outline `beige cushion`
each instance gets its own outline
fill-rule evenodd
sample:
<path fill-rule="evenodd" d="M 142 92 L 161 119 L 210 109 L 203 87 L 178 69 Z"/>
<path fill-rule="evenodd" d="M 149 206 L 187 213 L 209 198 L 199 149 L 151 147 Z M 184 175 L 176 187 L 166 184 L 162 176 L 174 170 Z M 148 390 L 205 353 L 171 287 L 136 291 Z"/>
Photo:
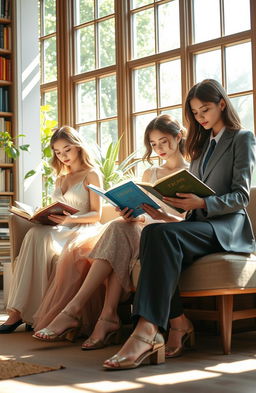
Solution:
<path fill-rule="evenodd" d="M 252 254 L 251 255 L 227 253 L 217 253 L 213 254 L 210 254 L 199 259 L 182 273 L 179 286 L 181 291 L 195 291 L 217 289 L 227 289 L 256 288 L 256 255 Z M 140 263 L 138 259 L 135 264 L 132 273 L 132 283 L 136 289 L 140 272 Z"/>
<path fill-rule="evenodd" d="M 182 273 L 179 285 L 181 291 L 196 291 L 214 289 L 256 288 L 256 256 L 253 254 L 249 255 L 228 253 L 216 253 L 214 254 L 210 254 L 199 259 Z"/>

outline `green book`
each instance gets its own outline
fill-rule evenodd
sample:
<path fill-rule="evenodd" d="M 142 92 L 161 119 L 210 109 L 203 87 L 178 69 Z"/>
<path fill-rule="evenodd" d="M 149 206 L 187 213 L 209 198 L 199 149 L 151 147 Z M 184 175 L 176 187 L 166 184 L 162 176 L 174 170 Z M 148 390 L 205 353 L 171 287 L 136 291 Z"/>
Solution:
<path fill-rule="evenodd" d="M 163 201 L 163 197 L 177 197 L 176 194 L 179 193 L 192 193 L 200 197 L 207 197 L 216 193 L 209 187 L 194 175 L 184 168 L 178 171 L 173 173 L 158 180 L 153 184 L 141 182 L 136 182 L 136 184 L 143 188 L 154 196 L 168 205 L 171 206 L 168 202 Z M 172 207 L 182 213 L 184 210 L 172 206 Z"/>

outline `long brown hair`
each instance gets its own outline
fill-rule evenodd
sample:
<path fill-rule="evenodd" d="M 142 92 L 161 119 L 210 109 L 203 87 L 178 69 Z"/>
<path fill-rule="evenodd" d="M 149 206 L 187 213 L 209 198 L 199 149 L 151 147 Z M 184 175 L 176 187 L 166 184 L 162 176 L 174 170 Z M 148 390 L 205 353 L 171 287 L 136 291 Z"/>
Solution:
<path fill-rule="evenodd" d="M 213 79 L 206 79 L 199 83 L 198 83 L 191 88 L 187 96 L 185 103 L 185 116 L 188 123 L 188 136 L 186 140 L 186 150 L 190 158 L 193 160 L 197 158 L 201 155 L 204 143 L 210 134 L 197 122 L 191 109 L 190 102 L 193 98 L 197 98 L 203 102 L 210 102 L 218 104 L 222 98 L 225 101 L 226 105 L 221 114 L 224 125 L 230 129 L 238 131 L 242 128 L 240 119 L 229 98 L 226 92 L 220 83 Z"/>
<path fill-rule="evenodd" d="M 185 143 L 186 131 L 184 127 L 179 124 L 179 122 L 170 115 L 164 114 L 165 115 L 160 115 L 150 121 L 146 128 L 144 135 L 144 144 L 146 148 L 146 151 L 143 157 L 143 160 L 147 160 L 152 165 L 152 161 L 150 158 L 153 149 L 150 142 L 150 133 L 154 130 L 158 130 L 165 134 L 175 137 L 180 133 L 183 135 L 179 143 L 179 149 L 182 155 L 186 154 L 185 153 Z"/>
<path fill-rule="evenodd" d="M 50 145 L 53 151 L 54 151 L 54 143 L 59 140 L 62 139 L 66 140 L 69 144 L 75 146 L 79 147 L 78 152 L 81 164 L 82 167 L 86 168 L 90 168 L 94 167 L 93 161 L 88 151 L 84 145 L 84 143 L 79 134 L 75 129 L 69 126 L 65 125 L 61 127 L 53 130 L 53 134 L 50 141 Z M 56 170 L 57 175 L 65 174 L 69 173 L 69 167 L 62 163 L 57 157 L 55 153 L 54 154 L 51 163 L 52 167 Z"/>

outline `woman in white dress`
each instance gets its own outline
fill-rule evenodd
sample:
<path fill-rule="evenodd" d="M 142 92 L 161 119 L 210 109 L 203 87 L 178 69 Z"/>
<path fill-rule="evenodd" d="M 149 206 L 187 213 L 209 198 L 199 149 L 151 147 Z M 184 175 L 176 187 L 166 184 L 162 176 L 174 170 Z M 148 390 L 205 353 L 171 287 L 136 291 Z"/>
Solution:
<path fill-rule="evenodd" d="M 183 217 L 171 208 L 167 211 L 166 206 L 161 210 L 151 209 L 150 216 L 145 214 L 136 218 L 132 218 L 132 210 L 125 209 L 119 212 L 122 218 L 112 221 L 99 239 L 89 256 L 92 265 L 81 287 L 73 288 L 73 298 L 65 302 L 61 294 L 61 288 L 68 286 L 67 277 L 62 274 L 62 282 L 59 276 L 59 290 L 48 295 L 39 309 L 34 330 L 38 330 L 33 337 L 46 341 L 55 341 L 65 338 L 65 333 L 78 325 L 78 317 L 88 314 L 88 306 L 97 293 L 96 289 L 106 281 L 106 290 L 103 307 L 100 316 L 94 312 L 94 316 L 89 309 L 91 323 L 86 332 L 90 336 L 81 347 L 85 350 L 101 348 L 115 342 L 120 328 L 120 322 L 117 312 L 117 306 L 122 295 L 127 295 L 132 289 L 130 274 L 134 264 L 139 255 L 139 247 L 141 232 L 144 227 L 150 223 L 158 221 L 169 221 L 174 214 L 182 221 Z M 151 162 L 150 158 L 152 151 L 165 162 L 160 167 L 151 167 L 145 171 L 142 180 L 146 182 L 153 182 L 178 170 L 188 167 L 188 163 L 184 160 L 184 147 L 185 139 L 184 130 L 179 123 L 168 115 L 160 115 L 151 121 L 146 128 L 144 139 L 146 150 L 144 158 Z M 64 256 L 67 263 L 74 264 L 76 254 L 73 252 Z M 84 247 L 82 243 L 76 253 L 82 256 Z M 55 307 L 59 312 L 54 316 L 51 310 Z M 55 306 L 57 301 L 59 308 Z"/>
<path fill-rule="evenodd" d="M 51 226 L 36 224 L 29 230 L 24 238 L 19 254 L 15 262 L 15 267 L 9 294 L 7 308 L 9 317 L 5 323 L 0 326 L 0 333 L 11 333 L 22 323 L 33 324 L 33 315 L 40 305 L 45 292 L 54 274 L 54 256 L 59 256 L 65 244 L 74 241 L 78 236 L 82 235 L 84 239 L 91 237 L 100 230 L 101 202 L 98 196 L 86 187 L 90 183 L 101 186 L 101 181 L 87 150 L 77 131 L 68 126 L 63 126 L 53 133 L 50 144 L 54 154 L 52 161 L 52 165 L 57 174 L 56 186 L 52 197 L 54 201 L 60 201 L 80 210 L 73 216 L 65 212 L 65 215 L 50 215 L 49 218 L 57 225 Z"/>

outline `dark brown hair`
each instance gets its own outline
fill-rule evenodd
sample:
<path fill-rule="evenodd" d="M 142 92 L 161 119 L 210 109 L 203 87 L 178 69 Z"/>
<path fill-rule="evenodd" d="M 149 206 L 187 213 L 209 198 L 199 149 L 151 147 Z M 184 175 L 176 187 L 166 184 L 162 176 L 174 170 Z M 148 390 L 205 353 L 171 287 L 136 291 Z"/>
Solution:
<path fill-rule="evenodd" d="M 50 141 L 50 145 L 53 151 L 54 149 L 54 143 L 61 139 L 65 140 L 71 145 L 79 147 L 78 151 L 82 167 L 86 168 L 90 168 L 94 167 L 93 160 L 92 160 L 88 151 L 84 145 L 84 143 L 79 134 L 75 129 L 69 126 L 65 125 L 61 127 L 53 130 L 53 134 Z M 57 175 L 69 173 L 69 168 L 58 159 L 55 153 L 54 154 L 51 163 L 52 167 L 56 170 Z"/>
<path fill-rule="evenodd" d="M 143 157 L 143 160 L 147 160 L 152 165 L 150 158 L 152 151 L 152 147 L 150 141 L 150 133 L 154 130 L 158 130 L 165 134 L 176 137 L 181 131 L 182 137 L 179 143 L 179 149 L 182 155 L 186 154 L 185 153 L 185 143 L 186 131 L 184 127 L 179 124 L 179 122 L 170 115 L 164 114 L 165 115 L 160 115 L 155 118 L 147 125 L 144 136 L 144 144 L 146 148 L 146 151 Z"/>
<path fill-rule="evenodd" d="M 222 98 L 225 101 L 226 105 L 222 113 L 222 119 L 226 127 L 233 130 L 239 130 L 242 128 L 240 119 L 229 98 L 226 92 L 220 83 L 213 79 L 206 79 L 199 83 L 198 83 L 191 88 L 187 96 L 185 103 L 185 116 L 188 123 L 188 134 L 186 142 L 186 150 L 190 158 L 193 160 L 197 158 L 201 155 L 204 144 L 209 134 L 196 120 L 194 115 L 191 109 L 190 102 L 194 97 L 205 103 L 210 102 L 218 104 Z"/>

